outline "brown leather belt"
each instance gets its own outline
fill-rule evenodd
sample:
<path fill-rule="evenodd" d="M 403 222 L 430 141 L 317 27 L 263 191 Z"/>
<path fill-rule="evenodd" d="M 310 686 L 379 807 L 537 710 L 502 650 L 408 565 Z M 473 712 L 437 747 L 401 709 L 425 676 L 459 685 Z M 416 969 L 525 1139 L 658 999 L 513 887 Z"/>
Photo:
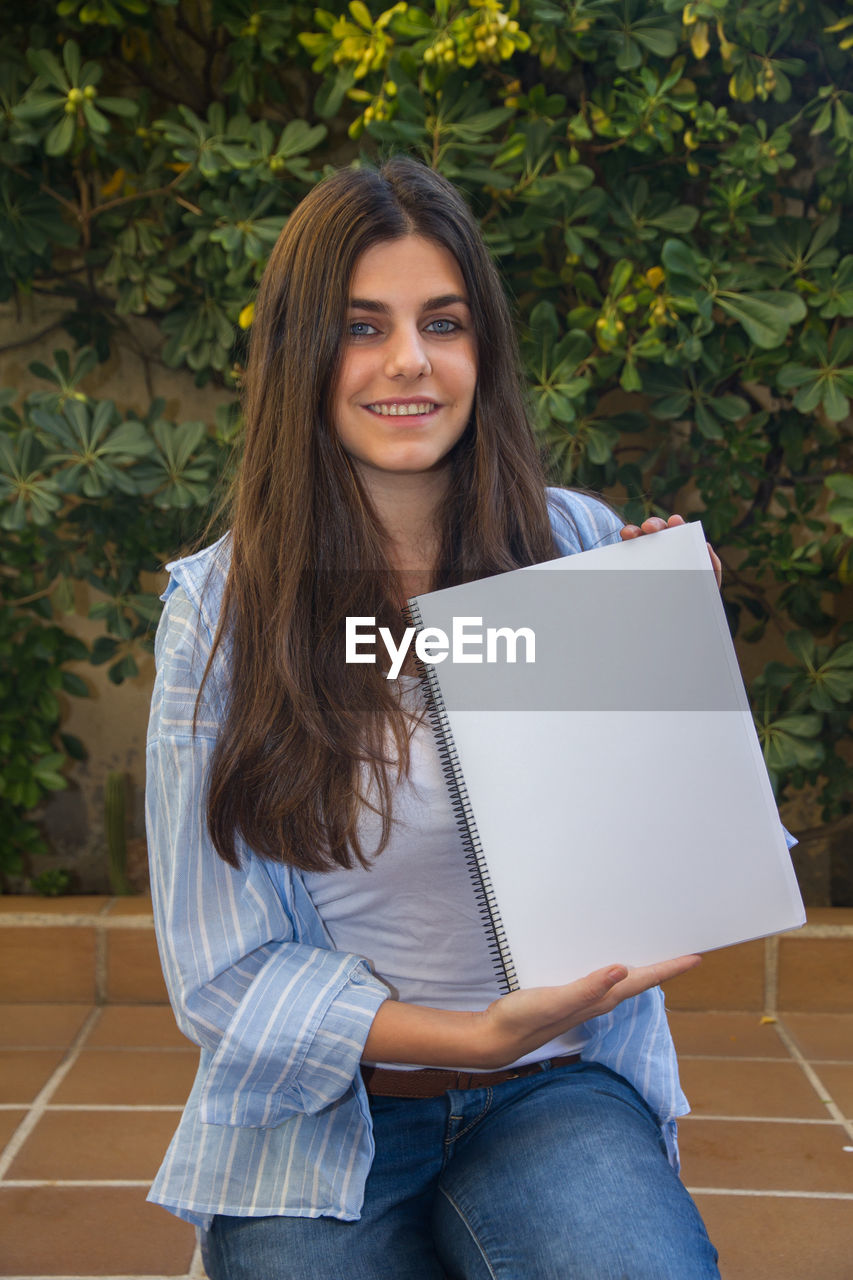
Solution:
<path fill-rule="evenodd" d="M 579 1062 L 582 1055 L 575 1053 L 498 1071 L 486 1072 L 465 1072 L 428 1068 L 408 1071 L 362 1065 L 361 1072 L 367 1092 L 372 1095 L 408 1098 L 435 1098 L 452 1089 L 468 1089 L 488 1087 L 534 1074 L 546 1067 L 558 1067 Z"/>

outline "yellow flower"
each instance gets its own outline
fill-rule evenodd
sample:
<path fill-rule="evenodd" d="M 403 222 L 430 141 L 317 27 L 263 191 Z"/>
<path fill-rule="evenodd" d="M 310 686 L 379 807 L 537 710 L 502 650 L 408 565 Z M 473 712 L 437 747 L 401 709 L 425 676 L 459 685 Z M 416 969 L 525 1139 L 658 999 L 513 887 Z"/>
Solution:
<path fill-rule="evenodd" d="M 249 302 L 240 312 L 238 319 L 238 324 L 241 329 L 246 330 L 250 327 L 253 321 L 254 313 L 254 302 Z"/>
<path fill-rule="evenodd" d="M 118 168 L 111 177 L 101 188 L 100 194 L 102 198 L 108 198 L 117 195 L 124 183 L 127 174 L 123 168 Z"/>

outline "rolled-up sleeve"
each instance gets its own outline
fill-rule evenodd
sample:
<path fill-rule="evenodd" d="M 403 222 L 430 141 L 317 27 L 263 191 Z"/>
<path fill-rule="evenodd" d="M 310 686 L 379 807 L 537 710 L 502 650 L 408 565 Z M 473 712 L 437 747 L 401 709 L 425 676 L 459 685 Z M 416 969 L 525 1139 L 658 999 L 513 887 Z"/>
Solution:
<path fill-rule="evenodd" d="M 254 1127 L 275 1125 L 292 1114 L 317 1112 L 335 1102 L 352 1084 L 374 1014 L 389 993 L 361 957 L 308 944 L 296 937 L 292 905 L 272 877 L 270 865 L 243 848 L 239 871 L 219 859 L 206 831 L 205 783 L 224 704 L 223 669 L 212 668 L 193 728 L 197 693 L 211 647 L 211 632 L 184 590 L 172 584 L 158 631 L 156 647 L 157 671 L 147 746 L 146 815 L 156 929 L 163 971 L 180 1030 L 204 1049 L 207 1066 L 201 1097 L 201 1118 L 205 1123 Z"/>

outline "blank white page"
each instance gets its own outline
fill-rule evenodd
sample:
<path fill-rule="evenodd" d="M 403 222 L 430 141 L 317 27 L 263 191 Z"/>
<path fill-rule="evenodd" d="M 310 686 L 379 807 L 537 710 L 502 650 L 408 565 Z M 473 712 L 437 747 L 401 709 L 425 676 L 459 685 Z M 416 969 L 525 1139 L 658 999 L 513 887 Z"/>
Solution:
<path fill-rule="evenodd" d="M 535 634 L 535 662 L 527 663 L 520 643 L 515 662 L 458 663 L 448 659 L 434 667 L 487 870 L 520 987 L 566 982 L 613 961 L 635 966 L 743 941 L 801 925 L 805 915 L 700 525 L 696 523 L 415 598 L 422 623 L 452 633 L 453 617 L 481 618 L 481 627 L 529 627 Z"/>

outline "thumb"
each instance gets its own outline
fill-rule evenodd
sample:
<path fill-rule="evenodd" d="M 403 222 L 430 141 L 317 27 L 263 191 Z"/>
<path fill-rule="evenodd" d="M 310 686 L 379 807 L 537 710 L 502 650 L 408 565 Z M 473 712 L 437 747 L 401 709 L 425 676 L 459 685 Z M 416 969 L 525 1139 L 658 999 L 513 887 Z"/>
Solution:
<path fill-rule="evenodd" d="M 612 988 L 627 977 L 629 971 L 625 965 L 616 965 L 595 971 L 584 979 L 588 994 L 588 1003 L 593 1003 L 607 995 Z"/>

